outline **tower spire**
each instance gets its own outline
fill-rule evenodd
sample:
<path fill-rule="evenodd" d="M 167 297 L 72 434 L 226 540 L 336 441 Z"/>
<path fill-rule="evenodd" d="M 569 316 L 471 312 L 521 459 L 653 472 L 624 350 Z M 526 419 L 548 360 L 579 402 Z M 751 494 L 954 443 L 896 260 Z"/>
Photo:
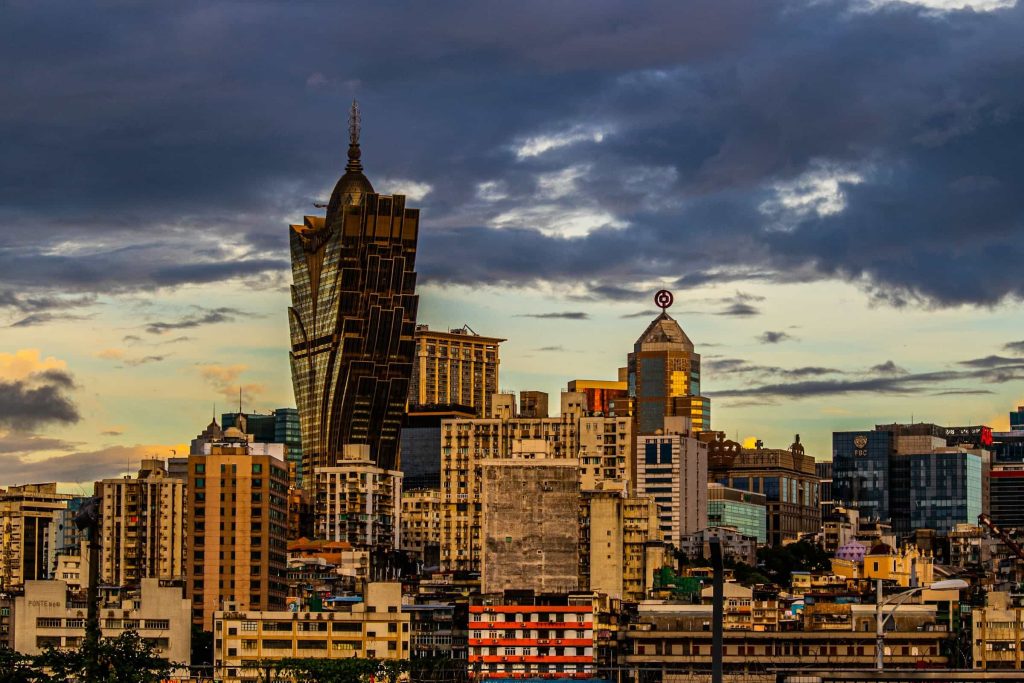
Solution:
<path fill-rule="evenodd" d="M 359 106 L 357 100 L 353 99 L 348 120 L 349 126 L 349 140 L 347 172 L 362 172 L 361 153 L 359 142 L 361 127 L 361 119 Z"/>

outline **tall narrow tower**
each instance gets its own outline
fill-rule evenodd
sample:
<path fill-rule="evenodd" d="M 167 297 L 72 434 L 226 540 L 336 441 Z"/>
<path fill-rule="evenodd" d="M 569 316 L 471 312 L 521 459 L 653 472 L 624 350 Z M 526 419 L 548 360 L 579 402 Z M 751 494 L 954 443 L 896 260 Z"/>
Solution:
<path fill-rule="evenodd" d="M 292 304 L 289 310 L 292 379 L 301 425 L 304 468 L 311 483 L 314 467 L 336 466 L 341 460 L 344 444 L 367 444 L 372 462 L 385 469 L 397 469 L 399 462 L 399 434 L 412 368 L 417 302 L 414 263 L 418 235 L 419 209 L 406 208 L 404 195 L 378 195 L 363 173 L 359 141 L 360 123 L 358 105 L 353 101 L 349 130 L 348 163 L 331 196 L 325 217 L 305 216 L 302 225 L 290 225 L 290 247 L 293 277 Z"/>

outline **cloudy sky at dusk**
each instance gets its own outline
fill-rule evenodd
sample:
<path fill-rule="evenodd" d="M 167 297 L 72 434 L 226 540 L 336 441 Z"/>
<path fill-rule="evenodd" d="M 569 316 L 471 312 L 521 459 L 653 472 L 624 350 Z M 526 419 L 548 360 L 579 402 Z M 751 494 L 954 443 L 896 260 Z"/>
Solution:
<path fill-rule="evenodd" d="M 813 455 L 830 458 L 830 432 L 893 420 L 1007 426 L 1006 412 L 1024 401 L 1024 6 L 1005 0 L 891 2 L 876 0 L 500 3 L 58 2 L 7 0 L 0 13 L 0 485 L 58 480 L 67 488 L 136 467 L 140 457 L 178 450 L 243 389 L 246 410 L 293 405 L 287 355 L 287 227 L 325 198 L 343 169 L 348 105 L 357 96 L 363 111 L 363 162 L 377 191 L 404 193 L 423 210 L 419 252 L 421 322 L 503 337 L 502 388 L 560 391 L 571 378 L 611 378 L 654 313 L 652 292 L 665 286 L 676 293 L 675 316 L 703 354 L 703 390 L 712 397 L 712 427 L 782 448 L 799 432 Z"/>

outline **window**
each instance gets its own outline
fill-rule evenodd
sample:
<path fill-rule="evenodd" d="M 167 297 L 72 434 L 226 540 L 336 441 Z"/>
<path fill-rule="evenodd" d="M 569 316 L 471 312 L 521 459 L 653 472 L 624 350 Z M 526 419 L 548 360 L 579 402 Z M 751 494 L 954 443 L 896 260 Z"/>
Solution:
<path fill-rule="evenodd" d="M 146 619 L 143 626 L 147 629 L 163 630 L 167 630 L 170 628 L 170 624 L 169 620 L 156 620 Z"/>
<path fill-rule="evenodd" d="M 61 628 L 62 624 L 62 620 L 59 618 L 37 618 L 37 628 Z"/>

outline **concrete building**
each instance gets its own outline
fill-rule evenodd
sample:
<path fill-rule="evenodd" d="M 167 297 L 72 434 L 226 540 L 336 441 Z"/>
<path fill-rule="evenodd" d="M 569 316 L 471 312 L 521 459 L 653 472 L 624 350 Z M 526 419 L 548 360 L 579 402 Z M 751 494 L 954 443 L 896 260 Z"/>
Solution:
<path fill-rule="evenodd" d="M 654 583 L 654 574 L 670 560 L 659 526 L 659 508 L 652 498 L 630 496 L 623 490 L 604 490 L 581 491 L 580 512 L 580 541 L 579 588 L 603 594 L 614 600 L 638 601 L 646 598 Z"/>
<path fill-rule="evenodd" d="M 189 456 L 188 496 L 191 500 L 187 515 L 188 538 L 186 570 L 187 576 L 186 591 L 193 604 L 193 620 L 207 630 L 212 628 L 213 613 L 229 601 L 240 608 L 266 610 L 284 609 L 287 587 L 285 582 L 288 514 L 287 497 L 289 483 L 287 465 L 281 457 L 260 453 L 264 449 L 247 441 L 238 429 L 230 428 L 224 435 L 232 441 L 206 445 L 209 454 Z"/>
<path fill-rule="evenodd" d="M 757 549 L 759 544 L 757 538 L 743 533 L 734 527 L 728 526 L 715 526 L 690 534 L 684 534 L 678 545 L 679 552 L 691 560 L 707 560 L 710 556 L 710 538 L 719 538 L 723 557 L 735 562 L 742 563 L 752 566 L 757 565 Z"/>
<path fill-rule="evenodd" d="M 401 497 L 402 511 L 401 515 L 402 541 L 402 548 L 429 566 L 438 564 L 440 557 L 441 529 L 441 501 L 440 492 L 435 489 L 404 490 Z"/>
<path fill-rule="evenodd" d="M 425 324 L 416 325 L 415 338 L 415 355 L 408 402 L 410 408 L 442 404 L 457 404 L 473 407 L 477 417 L 485 417 L 491 413 L 490 398 L 499 391 L 500 345 L 504 339 L 479 335 L 467 326 L 443 332 L 432 330 Z"/>
<path fill-rule="evenodd" d="M 400 583 L 369 583 L 363 598 L 339 598 L 327 601 L 321 611 L 259 611 L 238 609 L 237 605 L 227 604 L 214 615 L 214 677 L 220 683 L 248 683 L 260 679 L 259 663 L 291 658 L 310 658 L 333 659 L 351 658 L 408 659 L 410 655 L 410 615 L 402 610 L 401 587 Z"/>
<path fill-rule="evenodd" d="M 318 537 L 333 541 L 346 541 L 357 547 L 396 549 L 401 547 L 401 471 L 384 469 L 374 464 L 367 445 L 345 445 L 337 466 L 316 468 L 313 473 L 315 481 L 315 526 Z"/>
<path fill-rule="evenodd" d="M 173 662 L 188 663 L 190 656 L 191 632 L 191 608 L 189 600 L 184 597 L 180 583 L 163 582 L 157 579 L 142 579 L 139 589 L 131 591 L 108 591 L 101 595 L 100 612 L 100 630 L 103 637 L 115 637 L 129 630 L 138 632 L 139 636 L 154 646 L 158 655 Z M 72 649 L 80 647 L 84 639 L 87 604 L 84 595 L 71 593 L 64 581 L 26 581 L 24 594 L 14 598 L 12 648 L 25 655 L 39 655 L 48 648 Z"/>
<path fill-rule="evenodd" d="M 545 418 L 549 417 L 549 398 L 546 392 L 531 390 L 524 390 L 519 392 L 520 405 L 519 410 L 519 416 L 525 418 Z"/>
<path fill-rule="evenodd" d="M 101 500 L 101 541 L 100 576 L 103 583 L 114 586 L 138 586 L 142 579 L 184 580 L 185 574 L 186 522 L 185 499 L 185 481 L 169 476 L 162 460 L 144 460 L 136 478 L 105 479 L 95 484 L 95 493 Z"/>
<path fill-rule="evenodd" d="M 254 442 L 265 443 L 277 443 L 285 445 L 285 458 L 289 465 L 290 480 L 293 487 L 303 487 L 305 473 L 302 462 L 301 430 L 297 408 L 278 408 L 269 413 L 244 413 L 240 411 L 235 413 L 222 413 L 221 428 L 236 427 L 244 433 L 252 436 Z"/>
<path fill-rule="evenodd" d="M 588 595 L 509 600 L 501 604 L 471 605 L 469 609 L 469 675 L 474 680 L 525 678 L 530 679 L 552 678 L 562 680 L 594 677 L 596 668 L 595 637 L 595 617 L 592 597 Z"/>
<path fill-rule="evenodd" d="M 975 670 L 1024 670 L 1024 616 L 1019 595 L 1012 595 L 1006 592 L 990 591 L 986 597 L 986 605 L 982 608 L 973 608 L 972 615 L 973 662 Z"/>
<path fill-rule="evenodd" d="M 682 536 L 694 533 L 707 527 L 708 445 L 689 435 L 687 431 L 676 426 L 683 418 L 666 419 L 668 433 L 657 435 L 637 435 L 636 440 L 637 495 L 653 498 L 659 506 L 659 527 L 664 541 L 678 546 Z"/>
<path fill-rule="evenodd" d="M 460 571 L 480 571 L 481 551 L 481 465 L 485 459 L 512 458 L 523 440 L 545 442 L 545 458 L 569 460 L 577 467 L 579 450 L 579 421 L 583 414 L 584 397 L 580 394 L 563 393 L 561 399 L 561 415 L 549 418 L 521 418 L 517 417 L 515 396 L 510 394 L 496 394 L 491 401 L 492 418 L 445 420 L 442 424 L 441 446 L 442 484 L 441 488 L 442 520 L 441 564 L 444 569 Z"/>
<path fill-rule="evenodd" d="M 0 590 L 7 591 L 24 585 L 26 581 L 49 579 L 52 572 L 50 544 L 52 530 L 60 511 L 64 510 L 72 496 L 58 493 L 55 483 L 12 486 L 5 490 L 0 489 Z"/>
<path fill-rule="evenodd" d="M 780 545 L 820 532 L 821 516 L 819 482 L 816 472 L 814 459 L 805 453 L 798 434 L 789 449 L 743 448 L 738 443 L 725 439 L 721 433 L 701 435 L 708 440 L 710 481 L 732 488 L 759 494 L 765 496 L 767 531 L 767 544 Z"/>
<path fill-rule="evenodd" d="M 595 490 L 605 485 L 613 485 L 621 489 L 631 485 L 634 469 L 631 456 L 633 447 L 632 420 L 628 417 L 600 416 L 580 417 L 578 430 L 580 481 L 582 490 Z"/>
<path fill-rule="evenodd" d="M 628 355 L 628 384 L 630 396 L 634 398 L 635 432 L 639 435 L 653 434 L 665 428 L 664 419 L 670 415 L 688 419 L 694 433 L 711 430 L 711 400 L 701 395 L 701 376 L 700 355 L 695 353 L 693 344 L 677 322 L 663 311 L 635 342 L 633 352 Z"/>
<path fill-rule="evenodd" d="M 741 534 L 755 538 L 757 543 L 763 544 L 767 541 L 766 499 L 764 495 L 738 489 L 734 489 L 715 483 L 708 483 L 708 527 L 733 527 Z"/>
<path fill-rule="evenodd" d="M 564 593 L 578 589 L 578 505 L 579 487 L 578 468 L 575 461 L 567 458 L 547 458 L 547 443 L 541 440 L 523 440 L 516 443 L 511 458 L 486 459 L 481 462 L 481 591 L 485 594 L 513 590 L 530 590 L 546 593 Z"/>

